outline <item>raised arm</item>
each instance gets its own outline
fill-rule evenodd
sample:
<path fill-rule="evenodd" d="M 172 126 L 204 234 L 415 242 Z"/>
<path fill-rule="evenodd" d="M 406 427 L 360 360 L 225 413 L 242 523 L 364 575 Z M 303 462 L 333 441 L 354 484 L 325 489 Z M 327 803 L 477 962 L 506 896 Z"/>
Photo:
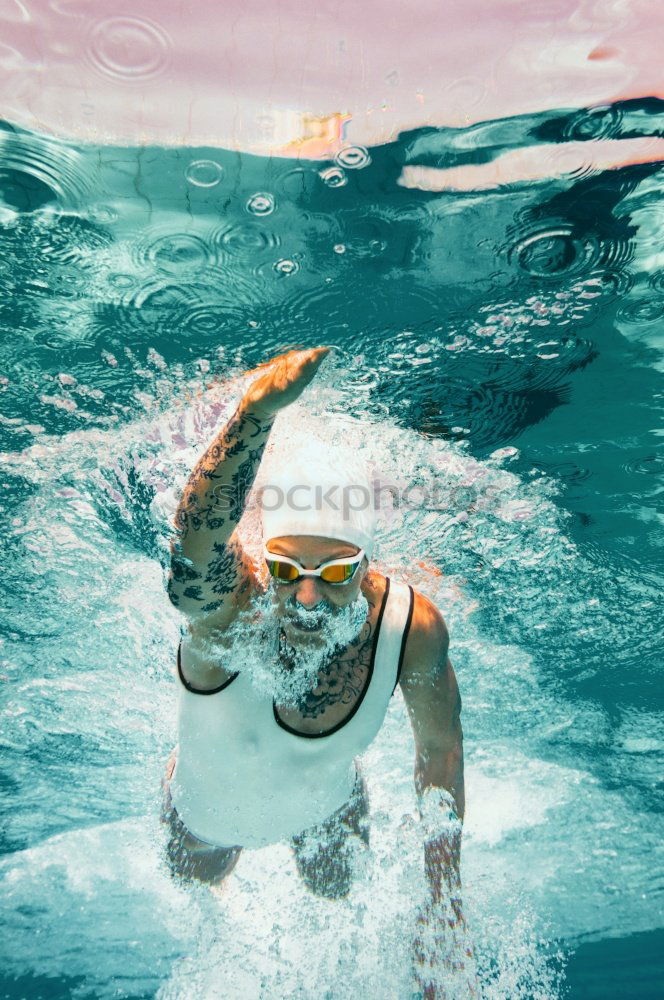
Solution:
<path fill-rule="evenodd" d="M 252 567 L 237 538 L 236 529 L 244 511 L 247 495 L 251 491 L 276 413 L 295 400 L 314 376 L 329 348 L 321 347 L 316 349 L 289 352 L 261 365 L 256 371 L 265 371 L 249 387 L 234 414 L 210 444 L 191 473 L 175 515 L 176 535 L 172 545 L 168 591 L 171 602 L 193 621 L 212 616 L 217 629 L 231 620 L 253 581 Z"/>

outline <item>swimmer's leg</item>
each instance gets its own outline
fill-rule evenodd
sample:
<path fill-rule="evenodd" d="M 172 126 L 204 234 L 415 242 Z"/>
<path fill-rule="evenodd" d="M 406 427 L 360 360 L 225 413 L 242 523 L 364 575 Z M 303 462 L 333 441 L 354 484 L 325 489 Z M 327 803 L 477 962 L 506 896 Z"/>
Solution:
<path fill-rule="evenodd" d="M 366 781 L 360 773 L 355 788 L 348 802 L 325 821 L 304 831 L 291 839 L 291 845 L 299 873 L 305 883 L 314 894 L 330 899 L 338 899 L 347 896 L 352 885 L 355 859 L 369 847 L 369 805 Z"/>
<path fill-rule="evenodd" d="M 166 849 L 167 864 L 172 875 L 177 879 L 189 884 L 194 880 L 213 885 L 219 885 L 235 868 L 241 852 L 241 847 L 216 847 L 199 840 L 187 830 L 177 814 L 171 798 L 169 785 L 175 765 L 175 753 L 168 760 L 165 779 L 162 781 L 163 797 L 161 820 L 170 829 Z"/>

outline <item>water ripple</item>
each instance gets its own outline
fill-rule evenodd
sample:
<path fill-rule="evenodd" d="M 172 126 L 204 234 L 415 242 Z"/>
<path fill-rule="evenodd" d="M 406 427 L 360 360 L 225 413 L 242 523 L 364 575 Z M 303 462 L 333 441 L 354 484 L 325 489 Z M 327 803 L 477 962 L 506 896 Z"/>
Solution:
<path fill-rule="evenodd" d="M 170 59 L 172 44 L 168 35 L 162 27 L 149 20 L 133 15 L 114 15 L 103 18 L 92 25 L 87 42 L 87 56 L 93 67 L 102 75 L 116 80 L 133 81 L 142 81 L 153 78 L 164 72 Z"/>
<path fill-rule="evenodd" d="M 652 323 L 659 323 L 664 317 L 664 296 L 654 296 L 625 302 L 618 310 L 617 319 L 623 323 L 639 325 L 644 325 Z"/>
<path fill-rule="evenodd" d="M 622 127 L 623 115 L 620 109 L 615 106 L 602 106 L 588 109 L 583 109 L 571 117 L 566 123 L 563 130 L 564 138 L 571 141 L 577 140 L 602 139 L 614 138 L 620 135 Z"/>
<path fill-rule="evenodd" d="M 79 152 L 58 141 L 41 136 L 0 131 L 0 192 L 4 202 L 21 212 L 29 212 L 55 201 L 59 207 L 70 209 L 78 208 L 89 200 L 93 191 L 93 179 L 88 171 L 83 157 Z"/>
<path fill-rule="evenodd" d="M 175 336 L 192 336 L 192 345 L 199 353 L 208 347 L 205 338 L 215 342 L 247 327 L 261 306 L 254 281 L 227 268 L 217 267 L 207 272 L 205 281 L 188 279 L 182 282 L 167 278 L 159 278 L 127 289 L 124 295 L 118 297 L 114 310 L 110 314 L 99 313 L 96 326 L 98 336 L 106 329 L 110 332 L 119 328 L 117 309 L 122 313 L 121 327 L 133 337 L 138 333 L 143 336 L 149 330 L 151 343 L 162 337 L 167 342 Z"/>
<path fill-rule="evenodd" d="M 649 286 L 656 292 L 664 293 L 664 269 L 661 269 L 654 272 L 649 276 L 648 281 Z"/>
<path fill-rule="evenodd" d="M 321 171 L 319 176 L 328 187 L 333 188 L 344 186 L 348 183 L 348 178 L 345 172 L 342 168 L 335 166 Z"/>
<path fill-rule="evenodd" d="M 246 208 L 249 213 L 255 216 L 262 217 L 270 214 L 275 210 L 276 204 L 274 196 L 267 192 L 257 192 L 250 197 L 246 203 Z"/>
<path fill-rule="evenodd" d="M 347 169 L 361 169 L 367 166 L 371 163 L 371 158 L 369 152 L 365 147 L 358 145 L 350 145 L 343 148 L 336 154 L 335 159 L 336 164 L 341 167 Z"/>
<path fill-rule="evenodd" d="M 633 240 L 624 236 L 603 238 L 597 234 L 577 231 L 572 224 L 565 222 L 559 223 L 552 220 L 530 226 L 526 224 L 526 233 L 520 233 L 516 239 L 510 235 L 514 230 L 508 230 L 508 238 L 514 241 L 507 245 L 507 259 L 522 272 L 537 279 L 554 280 L 573 278 L 580 276 L 595 276 L 608 296 L 615 297 L 622 294 L 631 287 L 634 277 L 626 268 L 633 256 L 634 247 Z"/>
<path fill-rule="evenodd" d="M 232 223 L 224 222 L 209 233 L 209 242 L 211 246 L 226 256 L 246 261 L 254 261 L 262 258 L 279 246 L 280 240 L 275 233 L 262 229 L 259 225 L 249 222 L 242 222 Z"/>
<path fill-rule="evenodd" d="M 221 180 L 223 176 L 223 167 L 215 161 L 207 159 L 193 160 L 185 171 L 185 179 L 195 187 L 208 188 L 216 186 Z"/>
<path fill-rule="evenodd" d="M 183 232 L 174 232 L 167 229 L 162 235 L 156 235 L 155 230 L 149 230 L 132 244 L 132 256 L 139 266 L 147 265 L 170 274 L 178 274 L 184 271 L 197 271 L 214 263 L 215 253 L 202 238 L 194 234 Z"/>
<path fill-rule="evenodd" d="M 583 273 L 591 270 L 599 255 L 597 241 L 591 237 L 576 238 L 572 226 L 563 226 L 553 227 L 545 226 L 539 231 L 521 237 L 508 253 L 509 258 L 524 272 L 538 278 L 557 277 L 564 275 Z"/>

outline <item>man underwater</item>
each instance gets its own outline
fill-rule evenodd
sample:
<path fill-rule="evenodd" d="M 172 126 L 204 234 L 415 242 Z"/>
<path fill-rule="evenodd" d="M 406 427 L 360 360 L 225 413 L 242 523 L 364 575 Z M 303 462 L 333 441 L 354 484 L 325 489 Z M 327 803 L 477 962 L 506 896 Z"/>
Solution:
<path fill-rule="evenodd" d="M 234 869 L 242 850 L 289 839 L 299 872 L 312 892 L 334 900 L 349 894 L 354 858 L 369 849 L 367 789 L 355 760 L 377 736 L 396 685 L 400 684 L 415 736 L 415 783 L 424 839 L 429 913 L 445 898 L 461 924 L 459 859 L 464 796 L 461 701 L 448 650 L 448 632 L 442 615 L 431 601 L 408 585 L 371 569 L 375 513 L 365 472 L 353 457 L 334 458 L 334 451 L 315 441 L 294 463 L 281 462 L 261 496 L 264 565 L 257 569 L 241 546 L 236 531 L 278 412 L 295 401 L 314 377 L 330 348 L 290 351 L 261 366 L 233 416 L 208 447 L 191 474 L 178 507 L 169 583 L 169 598 L 186 618 L 188 630 L 178 649 L 179 735 L 165 778 L 163 819 L 169 826 L 168 859 L 174 875 L 217 885 Z"/>

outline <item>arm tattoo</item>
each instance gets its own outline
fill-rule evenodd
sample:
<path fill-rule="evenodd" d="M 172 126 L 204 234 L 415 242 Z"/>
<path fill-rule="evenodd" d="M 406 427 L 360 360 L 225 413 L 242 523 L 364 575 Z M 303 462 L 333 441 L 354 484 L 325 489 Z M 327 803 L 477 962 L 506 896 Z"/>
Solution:
<path fill-rule="evenodd" d="M 222 431 L 207 449 L 192 472 L 175 516 L 176 529 L 184 539 L 188 531 L 225 531 L 229 537 L 242 516 L 247 496 L 253 484 L 273 422 L 273 417 L 262 421 L 252 414 L 243 412 L 239 406 Z M 248 442 L 259 437 L 251 448 Z M 241 456 L 248 451 L 248 455 L 240 462 Z"/>
<path fill-rule="evenodd" d="M 213 547 L 214 556 L 208 561 L 205 582 L 211 584 L 211 590 L 216 594 L 227 594 L 233 592 L 237 582 L 238 554 L 236 546 L 214 542 Z"/>

